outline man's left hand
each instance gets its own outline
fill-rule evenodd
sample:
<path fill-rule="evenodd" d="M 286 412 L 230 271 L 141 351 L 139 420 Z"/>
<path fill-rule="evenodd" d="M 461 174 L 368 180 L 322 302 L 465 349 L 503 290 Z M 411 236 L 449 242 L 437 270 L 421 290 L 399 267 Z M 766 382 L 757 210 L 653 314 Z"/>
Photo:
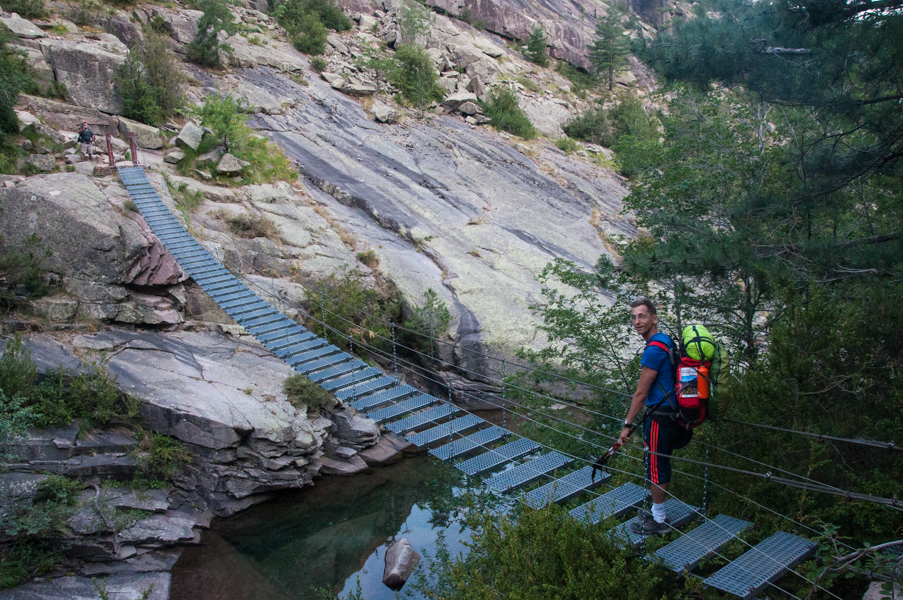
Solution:
<path fill-rule="evenodd" d="M 622 430 L 618 440 L 618 443 L 623 446 L 628 442 L 630 434 L 630 428 L 625 426 Z"/>

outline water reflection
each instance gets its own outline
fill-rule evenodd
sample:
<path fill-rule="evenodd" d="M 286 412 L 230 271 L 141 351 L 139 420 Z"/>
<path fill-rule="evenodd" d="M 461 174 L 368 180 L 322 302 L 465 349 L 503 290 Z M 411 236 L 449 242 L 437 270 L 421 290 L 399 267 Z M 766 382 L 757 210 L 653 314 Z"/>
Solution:
<path fill-rule="evenodd" d="M 423 456 L 404 460 L 394 465 L 350 478 L 320 478 L 314 487 L 300 492 L 282 495 L 272 501 L 216 523 L 202 536 L 202 547 L 188 547 L 173 570 L 172 600 L 299 600 L 319 598 L 312 588 L 327 588 L 337 592 L 353 590 L 359 577 L 366 600 L 392 599 L 396 595 L 381 583 L 385 548 L 390 540 L 406 537 L 418 552 L 425 550 L 432 554 L 438 530 L 444 530 L 449 548 L 454 555 L 463 550 L 462 535 L 456 522 L 445 528 L 447 508 L 452 506 L 457 474 L 447 466 Z"/>

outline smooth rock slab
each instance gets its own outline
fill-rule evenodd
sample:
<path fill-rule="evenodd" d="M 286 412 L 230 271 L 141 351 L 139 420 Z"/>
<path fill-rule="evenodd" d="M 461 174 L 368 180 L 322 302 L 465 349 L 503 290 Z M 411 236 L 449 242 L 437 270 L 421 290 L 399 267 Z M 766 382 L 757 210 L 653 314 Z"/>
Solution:
<path fill-rule="evenodd" d="M 156 515 L 142 520 L 116 535 L 120 544 L 133 544 L 162 543 L 171 544 L 193 540 L 196 536 L 193 529 L 194 524 L 193 520 L 178 517 L 163 515 Z"/>
<path fill-rule="evenodd" d="M 394 543 L 386 552 L 385 559 L 385 566 L 383 579 L 383 583 L 393 591 L 397 591 L 401 589 L 421 559 L 420 555 L 415 551 L 407 539 L 403 538 Z"/>
<path fill-rule="evenodd" d="M 48 61 L 52 67 L 56 80 L 66 85 L 66 100 L 79 106 L 93 108 L 109 114 L 120 114 L 123 110 L 123 102 L 115 87 L 115 78 L 118 67 L 124 62 L 125 56 L 111 52 L 99 44 L 78 42 L 66 40 L 51 40 L 42 42 Z"/>
<path fill-rule="evenodd" d="M 153 586 L 146 600 L 169 600 L 171 577 L 169 573 L 155 572 L 126 575 L 115 575 L 109 578 L 65 577 L 54 579 L 48 582 L 30 583 L 8 590 L 0 591 L 0 600 L 97 600 L 99 596 L 95 584 L 101 585 L 114 600 L 138 600 L 144 598 L 143 593 Z"/>
<path fill-rule="evenodd" d="M 11 30 L 13 34 L 24 39 L 34 39 L 46 37 L 46 33 L 31 22 L 22 18 L 14 12 L 10 17 L 0 18 L 0 22 Z"/>
<path fill-rule="evenodd" d="M 336 458 L 320 457 L 321 464 L 320 473 L 328 475 L 345 476 L 350 476 L 361 472 L 367 469 L 367 463 L 357 455 L 345 460 L 341 460 Z"/>

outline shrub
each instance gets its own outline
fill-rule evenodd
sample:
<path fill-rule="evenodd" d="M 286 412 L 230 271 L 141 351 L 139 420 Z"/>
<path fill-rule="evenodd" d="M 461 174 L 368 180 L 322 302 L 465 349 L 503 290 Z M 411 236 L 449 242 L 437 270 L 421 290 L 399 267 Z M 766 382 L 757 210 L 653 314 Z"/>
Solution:
<path fill-rule="evenodd" d="M 52 256 L 49 251 L 39 251 L 40 241 L 33 233 L 26 242 L 24 248 L 6 247 L 0 247 L 0 309 L 8 310 L 27 298 L 36 298 L 48 294 L 52 288 L 48 283 L 47 274 L 42 268 L 44 260 Z"/>
<path fill-rule="evenodd" d="M 526 139 L 533 139 L 538 134 L 527 116 L 519 106 L 516 93 L 505 87 L 496 87 L 491 93 L 489 103 L 481 102 L 486 117 L 492 119 L 492 124 L 498 128 Z"/>
<path fill-rule="evenodd" d="M 292 36 L 292 43 L 297 50 L 308 55 L 321 55 L 325 50 L 328 32 L 326 27 L 322 23 L 317 15 L 313 13 L 305 13 L 299 17 L 297 25 L 297 30 Z"/>
<path fill-rule="evenodd" d="M 30 70 L 19 52 L 7 45 L 16 38 L 11 31 L 3 25 L 0 25 L 0 144 L 4 141 L 7 134 L 18 132 L 18 119 L 13 108 L 17 101 L 19 92 L 33 81 Z"/>
<path fill-rule="evenodd" d="M 139 449 L 148 453 L 147 461 L 142 465 L 145 479 L 170 481 L 174 475 L 181 471 L 192 459 L 192 455 L 180 441 L 175 438 L 166 435 L 144 432 L 139 445 Z"/>
<path fill-rule="evenodd" d="M 543 30 L 541 26 L 536 26 L 531 33 L 525 54 L 527 59 L 531 62 L 543 67 L 547 66 L 549 62 L 549 58 L 546 51 L 547 41 Z"/>
<path fill-rule="evenodd" d="M 424 295 L 424 301 L 422 305 L 413 308 L 409 317 L 405 319 L 404 326 L 408 330 L 403 337 L 407 346 L 418 350 L 432 357 L 436 356 L 437 345 L 434 340 L 444 336 L 451 322 L 451 314 L 446 303 L 439 299 L 438 294 L 432 289 L 427 289 Z"/>
<path fill-rule="evenodd" d="M 658 131 L 654 121 L 647 116 L 639 100 L 631 96 L 624 96 L 616 106 L 607 110 L 598 105 L 583 112 L 563 126 L 564 132 L 570 137 L 612 148 L 622 136 L 631 136 L 641 141 L 652 141 L 658 139 Z"/>
<path fill-rule="evenodd" d="M 247 181 L 255 183 L 272 181 L 277 179 L 292 180 L 298 176 L 282 149 L 268 141 L 246 125 L 247 109 L 241 102 L 230 95 L 210 95 L 202 107 L 195 107 L 187 112 L 199 119 L 202 126 L 210 128 L 213 132 L 213 136 L 206 136 L 196 152 L 186 150 L 186 157 L 177 165 L 181 173 L 188 175 L 193 173 L 196 156 L 210 151 L 220 145 L 238 158 L 251 163 L 247 170 Z"/>
<path fill-rule="evenodd" d="M 27 19 L 40 18 L 45 15 L 44 0 L 4 0 L 3 7 L 7 12 L 16 13 L 22 17 Z"/>
<path fill-rule="evenodd" d="M 586 91 L 595 89 L 597 82 L 595 78 L 590 74 L 579 70 L 574 66 L 566 61 L 559 61 L 555 67 L 556 71 L 571 82 L 573 92 L 582 98 L 586 98 Z"/>
<path fill-rule="evenodd" d="M 132 119 L 151 125 L 157 125 L 162 121 L 163 115 L 152 86 L 149 81 L 137 50 L 133 49 L 129 51 L 123 64 L 118 67 L 115 78 L 115 82 L 119 93 L 123 100 L 123 116 Z"/>
<path fill-rule="evenodd" d="M 559 139 L 555 141 L 556 146 L 567 154 L 569 154 L 579 149 L 580 147 L 578 143 L 572 139 L 568 137 L 564 137 Z"/>
<path fill-rule="evenodd" d="M 397 12 L 397 22 L 399 30 L 401 44 L 415 44 L 417 36 L 424 36 L 430 33 L 432 25 L 432 15 L 429 9 L 414 0 L 402 0 Z"/>
<path fill-rule="evenodd" d="M 361 273 L 356 270 L 345 270 L 315 283 L 305 290 L 305 299 L 308 304 L 310 317 L 309 328 L 329 337 L 332 343 L 346 349 L 350 347 L 349 339 L 383 349 L 391 347 L 391 332 L 389 322 L 400 322 L 401 311 L 393 290 L 382 287 L 373 289 L 366 286 Z M 325 319 L 326 325 L 325 333 L 322 322 Z"/>
<path fill-rule="evenodd" d="M 427 51 L 422 47 L 406 44 L 398 47 L 396 53 L 397 65 L 388 75 L 391 82 L 399 91 L 401 101 L 422 110 L 434 101 L 439 102 L 445 97 L 445 89 L 439 84 L 439 76 Z"/>
<path fill-rule="evenodd" d="M 359 261 L 363 264 L 371 268 L 376 268 L 379 263 L 379 257 L 373 249 L 369 249 L 362 252 L 358 252 L 356 256 Z"/>
<path fill-rule="evenodd" d="M 326 70 L 328 65 L 326 61 L 319 57 L 315 57 L 311 59 L 310 64 L 312 70 L 317 73 L 321 73 Z"/>
<path fill-rule="evenodd" d="M 263 215 L 258 215 L 243 213 L 228 217 L 226 221 L 231 231 L 242 238 L 252 238 L 265 237 L 273 240 L 278 239 L 278 226 L 270 219 Z"/>
<path fill-rule="evenodd" d="M 217 68 L 221 67 L 221 53 L 229 53 L 233 50 L 227 43 L 218 41 L 220 32 L 224 32 L 228 35 L 232 35 L 238 30 L 232 20 L 232 14 L 224 0 L 204 0 L 200 5 L 204 13 L 198 21 L 198 29 L 195 38 L 187 47 L 187 53 L 190 60 L 200 65 Z"/>
<path fill-rule="evenodd" d="M 327 35 L 327 29 L 334 29 L 338 31 L 350 30 L 352 25 L 350 20 L 332 0 L 291 0 L 280 7 L 274 13 L 278 21 L 286 30 L 294 46 L 300 51 L 310 55 L 318 55 L 324 53 Z"/>
<path fill-rule="evenodd" d="M 311 412 L 319 412 L 325 409 L 328 410 L 336 406 L 337 400 L 334 395 L 328 392 L 303 375 L 297 374 L 286 379 L 284 383 L 284 391 L 290 404 L 300 410 L 307 410 Z"/>

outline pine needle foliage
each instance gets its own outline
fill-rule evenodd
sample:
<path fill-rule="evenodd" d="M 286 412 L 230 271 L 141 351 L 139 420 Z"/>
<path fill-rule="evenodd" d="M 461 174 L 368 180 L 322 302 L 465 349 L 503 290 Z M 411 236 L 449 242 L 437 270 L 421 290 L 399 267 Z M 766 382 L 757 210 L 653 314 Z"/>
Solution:
<path fill-rule="evenodd" d="M 589 49 L 589 59 L 595 73 L 607 87 L 611 91 L 617 75 L 628 66 L 627 58 L 630 52 L 630 42 L 628 37 L 624 35 L 622 21 L 625 14 L 619 6 L 613 3 L 608 8 L 606 14 L 598 19 L 596 29 L 596 39 Z"/>
<path fill-rule="evenodd" d="M 232 49 L 230 45 L 219 40 L 220 32 L 231 36 L 237 32 L 237 26 L 233 23 L 232 14 L 229 8 L 230 0 L 204 0 L 199 4 L 203 14 L 198 22 L 196 37 L 187 47 L 187 54 L 190 60 L 202 66 L 217 68 L 221 68 L 223 55 L 231 53 Z"/>
<path fill-rule="evenodd" d="M 537 26 L 533 30 L 528 41 L 525 54 L 528 60 L 540 66 L 544 67 L 549 64 L 549 58 L 546 50 L 547 42 L 544 31 L 541 26 Z"/>

